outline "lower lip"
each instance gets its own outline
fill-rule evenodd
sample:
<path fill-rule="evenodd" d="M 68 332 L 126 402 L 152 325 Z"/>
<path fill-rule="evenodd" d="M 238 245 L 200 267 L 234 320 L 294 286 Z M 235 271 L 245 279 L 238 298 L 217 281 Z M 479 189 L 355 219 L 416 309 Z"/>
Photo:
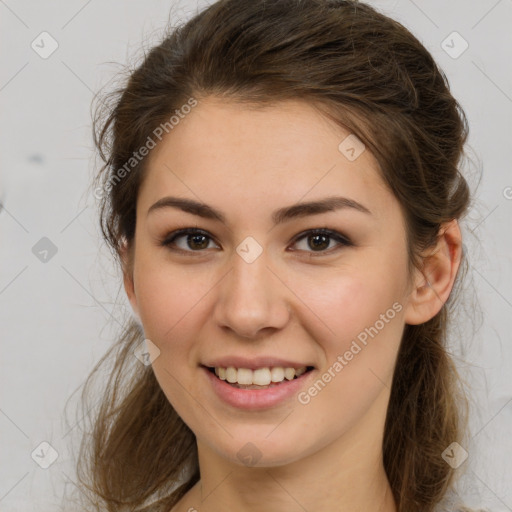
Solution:
<path fill-rule="evenodd" d="M 286 380 L 275 386 L 263 389 L 245 389 L 232 386 L 228 383 L 220 379 L 212 372 L 205 367 L 201 367 L 202 371 L 205 373 L 217 395 L 225 402 L 234 407 L 247 410 L 264 409 L 276 406 L 295 395 L 304 387 L 314 370 L 308 371 L 297 378 L 289 381 Z"/>

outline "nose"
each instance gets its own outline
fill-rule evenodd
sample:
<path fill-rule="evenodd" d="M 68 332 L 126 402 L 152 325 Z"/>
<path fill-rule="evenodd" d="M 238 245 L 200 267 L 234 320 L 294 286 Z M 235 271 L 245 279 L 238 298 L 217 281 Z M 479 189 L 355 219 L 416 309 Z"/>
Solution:
<path fill-rule="evenodd" d="M 265 251 L 254 261 L 250 264 L 234 251 L 232 268 L 219 284 L 214 311 L 214 319 L 220 328 L 230 330 L 239 337 L 252 339 L 271 334 L 273 331 L 281 329 L 289 322 L 291 308 L 290 301 L 292 293 L 282 281 L 286 281 L 269 267 Z"/>

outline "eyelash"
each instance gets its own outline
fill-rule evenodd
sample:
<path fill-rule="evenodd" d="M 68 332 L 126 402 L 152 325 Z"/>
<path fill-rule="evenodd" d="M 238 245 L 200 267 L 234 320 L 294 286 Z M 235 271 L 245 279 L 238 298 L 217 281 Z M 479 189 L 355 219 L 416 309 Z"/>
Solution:
<path fill-rule="evenodd" d="M 320 251 L 305 251 L 310 253 L 310 257 L 313 257 L 325 255 L 330 255 L 344 247 L 349 247 L 354 245 L 349 238 L 336 231 L 324 228 L 320 229 L 316 229 L 308 230 L 298 235 L 293 239 L 292 243 L 295 244 L 308 236 L 323 235 L 335 240 L 339 243 L 338 247 Z M 169 234 L 160 243 L 160 245 L 168 248 L 169 250 L 183 254 L 198 253 L 204 252 L 206 250 L 185 250 L 174 247 L 172 247 L 176 239 L 186 235 L 203 235 L 213 240 L 213 239 L 207 232 L 197 228 L 186 228 L 184 229 L 180 229 Z"/>

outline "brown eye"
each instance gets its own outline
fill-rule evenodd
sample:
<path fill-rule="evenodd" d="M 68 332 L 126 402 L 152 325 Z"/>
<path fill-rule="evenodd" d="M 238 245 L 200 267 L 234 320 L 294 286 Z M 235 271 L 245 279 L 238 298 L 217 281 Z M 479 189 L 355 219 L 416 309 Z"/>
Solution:
<path fill-rule="evenodd" d="M 335 231 L 324 229 L 320 229 L 318 230 L 311 230 L 306 232 L 297 238 L 294 243 L 295 245 L 300 241 L 304 239 L 306 240 L 306 248 L 300 250 L 304 250 L 307 252 L 320 253 L 333 252 L 327 249 L 333 249 L 330 245 L 333 239 L 337 244 L 337 248 L 335 243 L 334 250 L 340 249 L 343 246 L 353 246 L 352 242 L 346 237 Z M 309 247 L 313 251 L 308 251 Z"/>
<path fill-rule="evenodd" d="M 188 234 L 186 239 L 188 244 L 190 248 L 197 249 L 203 249 L 207 248 L 208 244 L 208 241 L 204 242 L 207 238 L 206 236 L 201 234 L 196 235 Z"/>
<path fill-rule="evenodd" d="M 173 250 L 175 250 L 186 252 L 198 252 L 208 248 L 209 243 L 212 239 L 207 233 L 200 230 L 188 228 L 174 232 L 164 240 L 161 243 L 162 246 L 166 246 Z M 180 246 L 175 241 L 181 239 L 185 240 L 184 244 Z"/>
<path fill-rule="evenodd" d="M 330 244 L 330 238 L 328 235 L 320 234 L 315 234 L 313 235 L 309 235 L 305 238 L 308 240 L 309 246 L 315 250 L 327 249 Z"/>

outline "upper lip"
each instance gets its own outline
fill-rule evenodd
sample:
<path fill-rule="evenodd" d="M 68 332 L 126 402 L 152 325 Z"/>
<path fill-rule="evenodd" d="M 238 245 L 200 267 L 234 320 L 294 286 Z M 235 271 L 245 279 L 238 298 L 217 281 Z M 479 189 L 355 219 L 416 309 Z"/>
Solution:
<path fill-rule="evenodd" d="M 231 367 L 238 368 L 245 368 L 253 370 L 260 368 L 269 367 L 299 368 L 306 367 L 312 367 L 312 364 L 288 360 L 276 357 L 268 356 L 263 356 L 251 359 L 239 356 L 227 356 L 222 358 L 211 360 L 203 364 L 204 366 L 212 368 L 218 367 L 225 368 Z"/>

